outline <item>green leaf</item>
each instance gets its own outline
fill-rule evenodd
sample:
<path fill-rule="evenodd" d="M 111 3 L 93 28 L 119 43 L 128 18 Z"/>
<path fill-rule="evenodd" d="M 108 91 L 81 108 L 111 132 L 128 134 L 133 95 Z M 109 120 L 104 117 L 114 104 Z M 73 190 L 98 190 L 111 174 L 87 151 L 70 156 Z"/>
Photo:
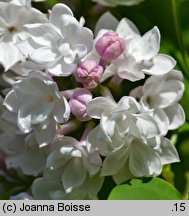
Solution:
<path fill-rule="evenodd" d="M 188 132 L 189 132 L 189 123 L 187 122 L 185 122 L 184 125 L 181 126 L 178 131 L 179 133 Z"/>
<path fill-rule="evenodd" d="M 111 200 L 181 200 L 182 198 L 180 193 L 170 184 L 162 179 L 158 178 L 148 179 L 150 178 L 146 178 L 142 180 L 140 179 L 133 179 L 128 182 L 125 184 L 116 186 L 111 192 L 108 199 Z"/>
<path fill-rule="evenodd" d="M 47 0 L 47 3 L 51 6 L 55 5 L 57 2 L 58 4 L 57 0 Z"/>

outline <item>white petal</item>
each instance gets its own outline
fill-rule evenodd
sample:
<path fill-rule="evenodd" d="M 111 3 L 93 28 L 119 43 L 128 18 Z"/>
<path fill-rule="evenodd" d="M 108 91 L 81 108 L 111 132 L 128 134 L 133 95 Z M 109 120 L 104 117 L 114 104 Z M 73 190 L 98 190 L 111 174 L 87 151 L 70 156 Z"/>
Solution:
<path fill-rule="evenodd" d="M 160 132 L 162 135 L 166 135 L 168 131 L 169 127 L 169 120 L 165 112 L 163 112 L 165 111 L 156 106 L 153 112 L 153 114 L 154 118 L 158 125 L 160 130 Z"/>
<path fill-rule="evenodd" d="M 111 120 L 113 119 L 108 118 L 109 116 L 109 112 L 103 112 L 101 116 L 100 122 L 100 126 L 102 131 L 103 136 L 104 135 L 103 139 L 106 140 L 106 141 L 111 143 L 112 142 L 111 137 L 114 135 L 116 123 L 115 119 Z"/>
<path fill-rule="evenodd" d="M 102 131 L 101 133 L 100 126 L 97 126 L 97 127 L 90 131 L 87 137 L 87 149 L 89 152 L 90 153 L 94 153 L 96 151 L 100 152 L 100 154 L 104 156 L 108 155 L 109 151 L 107 148 L 107 143 L 103 138 Z"/>
<path fill-rule="evenodd" d="M 102 160 L 98 152 L 94 152 L 93 154 L 89 154 L 88 157 L 87 164 L 86 162 L 86 167 L 88 171 L 90 176 L 92 176 L 96 175 L 100 168 L 101 168 L 102 164 Z"/>
<path fill-rule="evenodd" d="M 17 123 L 20 130 L 24 133 L 28 133 L 32 130 L 31 119 L 31 115 L 25 116 L 20 116 L 20 111 L 18 114 L 18 121 Z"/>
<path fill-rule="evenodd" d="M 71 192 L 73 188 L 78 187 L 82 185 L 86 177 L 86 170 L 84 166 L 83 162 L 81 158 L 72 158 L 72 159 L 67 165 L 63 173 L 62 178 L 62 182 L 65 189 L 67 193 Z"/>
<path fill-rule="evenodd" d="M 184 90 L 184 86 L 183 82 L 176 80 L 168 80 L 166 81 L 164 77 L 160 77 L 159 80 L 157 76 L 152 76 L 149 78 L 148 79 L 143 87 L 143 91 L 145 95 L 142 100 L 144 100 L 144 103 L 146 103 L 150 105 L 148 106 L 153 108 L 153 107 L 157 106 L 161 108 L 165 108 L 179 101 L 183 94 Z"/>
<path fill-rule="evenodd" d="M 180 81 L 172 80 L 165 82 L 165 85 L 161 86 L 162 88 L 159 93 L 160 94 L 156 96 L 156 103 L 162 108 L 167 107 L 177 102 L 182 98 L 184 90 L 184 84 Z"/>
<path fill-rule="evenodd" d="M 177 104 L 175 104 L 164 109 L 165 113 L 166 113 L 169 120 L 169 130 L 174 130 L 178 128 L 182 125 L 184 124 L 185 120 L 185 114 L 183 109 L 182 106 L 176 103 Z"/>
<path fill-rule="evenodd" d="M 116 183 L 116 184 L 120 184 L 132 178 L 133 178 L 133 174 L 131 172 L 129 168 L 129 165 L 128 160 L 116 174 L 112 176 L 114 180 Z"/>
<path fill-rule="evenodd" d="M 84 44 L 87 48 L 87 53 L 91 52 L 91 51 L 93 47 L 93 34 L 91 30 L 87 28 L 83 27 L 81 30 L 79 38 L 77 39 L 77 43 L 82 44 Z"/>
<path fill-rule="evenodd" d="M 14 44 L 10 42 L 8 42 L 1 40 L 0 43 L 0 51 L 1 49 L 0 56 L 0 62 L 3 66 L 5 70 L 6 71 L 18 62 L 23 59 L 23 55 L 22 54 Z"/>
<path fill-rule="evenodd" d="M 62 184 L 61 184 L 58 182 L 52 182 L 47 180 L 49 179 L 43 178 L 38 178 L 33 182 L 32 187 L 32 193 L 34 197 L 34 199 L 41 200 L 49 200 L 55 198 L 53 199 L 61 199 L 59 200 L 65 199 L 66 195 L 66 193 L 63 188 Z M 54 198 L 54 193 L 56 195 Z M 58 193 L 58 197 L 57 195 Z"/>
<path fill-rule="evenodd" d="M 116 104 L 114 101 L 109 98 L 101 97 L 97 97 L 87 104 L 87 114 L 93 118 L 100 119 L 102 113 L 106 111 L 106 112 L 110 111 L 115 108 Z"/>
<path fill-rule="evenodd" d="M 116 31 L 119 35 L 121 37 L 125 38 L 127 37 L 136 35 L 140 35 L 140 33 L 137 28 L 133 22 L 126 18 L 123 18 L 119 23 L 117 27 Z"/>
<path fill-rule="evenodd" d="M 153 58 L 152 63 L 153 61 L 153 66 L 149 69 L 143 69 L 143 72 L 150 75 L 161 75 L 165 74 L 169 72 L 175 67 L 176 63 L 176 61 L 171 57 L 167 55 L 159 54 Z"/>
<path fill-rule="evenodd" d="M 127 120 L 126 118 L 126 121 L 130 121 L 129 124 L 130 128 L 129 129 L 130 133 L 134 135 L 134 136 L 140 138 L 138 139 L 143 139 L 143 141 L 147 141 L 145 140 L 153 137 L 159 135 L 159 128 L 157 124 L 153 118 L 153 117 L 150 116 L 146 114 L 137 114 L 133 116 L 135 117 L 129 117 L 129 119 Z"/>
<path fill-rule="evenodd" d="M 156 56 L 159 50 L 160 44 L 160 36 L 159 29 L 156 27 L 153 28 L 153 29 L 149 31 L 140 39 L 136 41 L 133 41 L 132 46 L 130 46 L 129 53 L 130 53 L 134 56 L 137 61 L 144 60 L 150 60 L 155 56 Z"/>
<path fill-rule="evenodd" d="M 92 177 L 91 178 L 88 174 L 87 177 L 83 185 L 82 189 L 84 188 L 86 192 L 87 192 L 90 199 L 92 198 L 93 200 L 95 199 L 96 201 L 97 197 L 97 194 L 100 190 L 102 187 L 102 185 L 104 181 L 104 177 L 101 177 L 98 172 L 98 174 Z M 77 198 L 80 199 L 80 196 Z M 81 191 L 80 194 L 81 196 Z"/>
<path fill-rule="evenodd" d="M 67 101 L 64 97 L 60 98 L 58 98 L 60 99 L 55 101 L 55 106 L 53 111 L 55 120 L 57 120 L 55 121 L 59 123 L 63 123 L 65 122 L 69 119 L 70 113 L 70 107 Z"/>
<path fill-rule="evenodd" d="M 160 174 L 162 168 L 161 161 L 160 157 L 156 151 L 152 149 L 148 146 L 143 143 L 137 141 L 137 140 L 132 143 L 130 148 L 129 163 L 130 170 L 133 175 L 137 177 L 143 177 L 156 176 Z"/>
<path fill-rule="evenodd" d="M 106 29 L 110 30 L 115 31 L 119 23 L 117 19 L 109 12 L 104 13 L 98 20 L 95 28 L 95 34 L 96 36 L 98 32 L 102 29 Z"/>
<path fill-rule="evenodd" d="M 74 42 L 79 37 L 81 29 L 81 27 L 78 21 L 77 21 L 75 17 L 71 16 L 72 15 L 65 14 L 60 17 L 60 29 L 63 37 L 65 41 L 66 41 L 70 43 Z"/>
<path fill-rule="evenodd" d="M 117 70 L 117 67 L 113 64 L 109 64 L 111 65 L 108 65 L 105 69 L 101 78 L 101 81 L 99 82 L 103 82 L 110 77 L 116 74 Z"/>
<path fill-rule="evenodd" d="M 104 176 L 114 175 L 118 172 L 120 171 L 120 170 L 124 165 L 125 164 L 128 157 L 127 150 L 125 147 L 126 146 L 121 146 L 120 148 L 116 149 L 109 154 L 105 159 L 103 162 L 103 166 L 101 171 L 101 175 Z"/>
<path fill-rule="evenodd" d="M 74 64 L 67 64 L 61 59 L 62 60 L 56 63 L 58 64 L 51 66 L 49 66 L 48 69 L 49 73 L 54 76 L 64 76 L 62 77 L 70 76 L 73 72 L 76 67 L 76 65 Z"/>
<path fill-rule="evenodd" d="M 27 149 L 26 147 L 24 152 L 20 154 L 18 153 L 14 155 L 11 156 L 11 155 L 6 158 L 6 164 L 8 168 L 15 167 L 19 167 L 25 175 L 36 175 L 40 173 L 45 167 L 46 157 L 45 151 L 42 149 L 38 149 L 40 148 L 36 145 L 28 148 Z"/>
<path fill-rule="evenodd" d="M 161 160 L 162 164 L 168 164 L 176 162 L 180 162 L 179 156 L 175 147 L 167 138 L 163 138 L 161 145 L 161 152 L 160 157 L 161 155 Z"/>
<path fill-rule="evenodd" d="M 7 95 L 3 103 L 3 105 L 5 105 L 8 110 L 15 113 L 19 113 L 18 112 L 20 105 L 18 101 L 18 99 L 16 95 L 14 90 L 11 90 Z"/>
<path fill-rule="evenodd" d="M 48 64 L 57 60 L 58 56 L 59 55 L 55 52 L 53 52 L 53 50 L 49 47 L 42 47 L 40 48 L 39 48 L 32 52 L 29 56 L 30 59 L 36 63 L 43 64 Z"/>
<path fill-rule="evenodd" d="M 55 27 L 49 23 L 37 23 L 33 24 L 29 24 L 25 25 L 25 27 L 30 34 L 35 43 L 39 44 L 43 46 L 50 46 L 53 41 L 55 42 L 62 38 L 61 37 L 57 32 Z"/>
<path fill-rule="evenodd" d="M 58 3 L 60 4 L 55 4 L 55 5 L 52 9 L 51 13 L 50 14 L 50 23 L 51 23 L 57 27 L 58 28 L 59 28 L 59 24 L 60 16 L 64 14 L 69 14 L 67 15 L 73 16 L 73 14 L 70 8 L 64 4 Z"/>
<path fill-rule="evenodd" d="M 56 124 L 54 120 L 54 119 L 49 120 L 48 118 L 47 121 L 43 122 L 43 128 L 38 129 L 40 130 L 35 129 L 34 131 L 36 139 L 40 147 L 41 146 L 45 146 L 52 142 L 52 141 L 55 137 L 56 131 Z"/>
<path fill-rule="evenodd" d="M 174 80 L 183 81 L 183 76 L 182 72 L 174 69 L 175 70 L 173 70 L 166 74 L 166 80 Z"/>
<path fill-rule="evenodd" d="M 129 113 L 134 114 L 138 113 L 141 109 L 141 107 L 139 103 L 132 97 L 127 96 L 123 96 L 120 100 L 117 105 L 118 106 L 115 110 L 115 112 L 125 112 Z"/>
<path fill-rule="evenodd" d="M 66 148 L 67 150 L 67 154 L 65 159 L 62 153 L 61 153 L 59 148 L 56 149 L 49 154 L 46 162 L 46 168 L 47 168 L 52 171 L 52 170 L 56 170 L 61 167 L 64 167 L 68 162 L 71 158 L 71 153 L 73 150 L 73 148 Z"/>
<path fill-rule="evenodd" d="M 129 80 L 133 82 L 136 81 L 143 79 L 145 76 L 143 72 L 142 73 L 143 66 L 142 62 L 139 62 L 137 63 L 135 58 L 131 55 L 127 55 L 125 52 L 125 54 L 118 58 L 114 63 L 116 66 L 117 67 L 116 70 L 119 76 L 123 79 Z"/>

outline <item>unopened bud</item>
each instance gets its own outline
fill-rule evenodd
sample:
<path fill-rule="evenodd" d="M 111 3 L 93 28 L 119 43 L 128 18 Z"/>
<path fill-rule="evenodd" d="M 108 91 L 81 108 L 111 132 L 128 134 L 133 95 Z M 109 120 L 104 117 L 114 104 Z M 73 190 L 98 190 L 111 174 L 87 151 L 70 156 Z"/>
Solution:
<path fill-rule="evenodd" d="M 98 39 L 95 45 L 97 52 L 101 57 L 104 60 L 109 61 L 113 60 L 117 58 L 124 52 L 125 48 L 125 41 L 121 38 L 120 38 L 116 32 L 108 32 L 103 35 L 103 36 Z"/>
<path fill-rule="evenodd" d="M 90 117 L 87 115 L 86 110 L 86 106 L 92 99 L 92 95 L 87 89 L 81 88 L 83 89 L 76 89 L 73 94 L 71 98 L 70 99 L 69 103 L 71 110 L 72 114 L 79 120 L 82 121 L 86 121 L 90 120 Z"/>
<path fill-rule="evenodd" d="M 75 77 L 78 82 L 82 83 L 84 87 L 88 89 L 95 88 L 98 84 L 100 81 L 103 71 L 103 67 L 99 65 L 93 60 L 86 60 L 80 64 L 76 69 L 74 73 Z"/>

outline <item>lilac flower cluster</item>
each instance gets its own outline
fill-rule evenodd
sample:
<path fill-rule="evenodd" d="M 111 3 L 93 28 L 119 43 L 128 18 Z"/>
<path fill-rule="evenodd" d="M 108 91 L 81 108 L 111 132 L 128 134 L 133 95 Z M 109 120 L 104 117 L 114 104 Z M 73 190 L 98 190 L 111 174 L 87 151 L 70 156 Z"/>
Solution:
<path fill-rule="evenodd" d="M 12 168 L 19 169 L 26 175 L 37 176 L 32 185 L 32 195 L 34 199 L 97 199 L 97 195 L 103 184 L 105 176 L 112 176 L 117 185 L 133 177 L 151 177 L 160 175 L 163 165 L 180 161 L 176 148 L 166 136 L 169 130 L 174 130 L 180 127 L 185 121 L 185 115 L 179 101 L 182 97 L 184 90 L 183 77 L 180 71 L 175 70 L 176 61 L 170 56 L 159 53 L 160 45 L 160 32 L 156 26 L 142 36 L 134 23 L 126 18 L 119 21 L 109 13 L 105 13 L 97 23 L 94 36 L 91 30 L 84 26 L 84 17 L 77 21 L 70 8 L 63 4 L 56 4 L 47 16 L 31 6 L 31 1 L 13 0 L 15 1 L 0 2 L 0 62 L 5 69 L 0 82 L 7 82 L 12 86 L 2 92 L 6 97 L 1 99 L 0 114 L 0 147 L 5 154 L 5 161 L 7 169 Z M 117 102 L 114 98 L 114 93 L 126 82 L 134 82 L 143 80 L 143 85 L 137 86 L 128 94 L 123 91 Z M 15 74 L 10 78 L 10 73 Z M 78 131 L 83 133 L 77 135 Z"/>

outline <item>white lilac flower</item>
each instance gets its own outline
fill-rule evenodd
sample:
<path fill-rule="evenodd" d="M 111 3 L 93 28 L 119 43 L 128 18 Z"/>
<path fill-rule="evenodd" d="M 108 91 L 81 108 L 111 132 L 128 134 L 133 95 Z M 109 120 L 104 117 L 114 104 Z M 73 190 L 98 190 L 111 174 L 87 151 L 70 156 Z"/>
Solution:
<path fill-rule="evenodd" d="M 89 153 L 98 151 L 101 155 L 106 157 L 103 162 L 102 173 L 101 171 L 102 176 L 112 175 L 116 183 L 120 183 L 134 176 L 137 177 L 157 176 L 161 173 L 162 165 L 165 164 L 179 161 L 177 152 L 174 146 L 166 139 L 161 139 L 158 126 L 153 118 L 148 114 L 139 113 L 143 110 L 133 97 L 124 97 L 116 104 L 112 99 L 100 97 L 88 103 L 87 109 L 88 115 L 94 118 L 100 119 L 100 125 L 91 131 L 88 136 L 87 145 Z"/>
<path fill-rule="evenodd" d="M 17 43 L 29 37 L 29 33 L 28 31 L 24 26 L 25 24 L 32 23 L 41 22 L 45 22 L 47 21 L 46 16 L 36 9 L 29 7 L 7 3 L 0 2 L 0 12 L 1 16 L 0 27 L 0 48 L 1 52 L 0 57 L 0 62 L 3 66 L 5 70 L 7 70 L 15 64 L 21 60 L 25 58 L 15 45 Z"/>
<path fill-rule="evenodd" d="M 142 106 L 144 112 L 149 112 L 154 118 L 158 124 L 161 132 L 163 135 L 167 135 L 168 130 L 173 130 L 178 128 L 184 123 L 185 119 L 185 115 L 182 107 L 177 102 L 182 98 L 184 90 L 184 85 L 182 81 L 183 79 L 182 72 L 174 70 L 165 75 L 159 76 L 152 76 L 147 79 L 143 87 L 138 87 L 131 92 L 130 94 L 134 96 L 139 99 Z"/>
<path fill-rule="evenodd" d="M 100 119 L 100 125 L 95 129 L 99 135 L 98 136 L 101 141 L 96 145 L 103 147 L 104 145 L 108 147 L 105 148 L 110 150 L 116 146 L 120 146 L 121 139 L 127 134 L 129 134 L 135 137 L 144 141 L 145 142 L 149 139 L 155 137 L 159 135 L 159 130 L 157 125 L 155 121 L 152 117 L 147 114 L 140 113 L 141 107 L 134 98 L 125 96 L 121 98 L 121 100 L 116 104 L 112 99 L 103 97 L 97 97 L 87 104 L 87 112 L 89 116 L 96 119 Z M 90 132 L 88 137 L 92 140 L 94 136 L 96 136 L 94 132 Z M 113 147 L 109 146 L 110 142 Z M 104 142 L 104 144 L 101 143 Z"/>
<path fill-rule="evenodd" d="M 154 147 L 158 145 L 154 139 L 153 142 L 150 140 L 146 143 L 142 142 L 142 140 L 130 138 L 126 137 L 123 143 L 120 147 L 114 149 L 108 154 L 103 163 L 102 172 L 102 176 L 112 175 L 116 183 L 119 184 L 131 178 L 136 177 L 145 177 L 156 176 L 160 175 L 162 169 L 162 165 L 177 162 L 179 162 L 179 157 L 177 151 L 175 147 L 168 139 L 164 138 L 162 139 L 159 147 Z"/>
<path fill-rule="evenodd" d="M 88 174 L 82 185 L 73 189 L 71 192 L 67 193 L 66 192 L 59 178 L 58 179 L 53 175 L 56 173 L 52 172 L 50 176 L 45 175 L 45 177 L 39 178 L 38 178 L 33 182 L 32 187 L 32 193 L 34 197 L 34 199 L 41 200 L 87 200 L 91 199 L 92 200 L 96 200 L 98 199 L 97 194 L 101 188 L 104 178 L 99 176 L 98 174 L 92 177 L 91 178 Z"/>
<path fill-rule="evenodd" d="M 5 158 L 5 162 L 7 169 L 14 168 L 19 169 L 26 175 L 36 175 L 40 173 L 45 167 L 46 160 L 47 158 L 46 153 L 47 155 L 47 149 L 45 148 L 39 148 L 39 146 L 34 136 L 22 134 L 17 127 L 18 126 L 12 123 L 14 122 L 9 122 L 5 120 L 1 116 L 0 121 L 0 141 L 1 139 L 0 147 L 6 154 Z"/>
<path fill-rule="evenodd" d="M 29 76 L 18 81 L 13 84 L 13 88 L 7 95 L 4 101 L 4 104 L 10 112 L 16 114 L 17 118 L 17 123 L 22 133 L 28 133 L 33 131 L 38 142 L 40 146 L 49 144 L 55 137 L 57 124 L 61 124 L 67 121 L 70 113 L 70 109 L 68 103 L 64 97 L 60 96 L 58 88 L 55 82 L 46 76 L 41 74 L 40 72 L 30 72 Z"/>
<path fill-rule="evenodd" d="M 46 166 L 49 170 L 49 174 L 52 171 L 51 176 L 53 172 L 59 173 L 58 174 L 59 178 L 62 182 L 65 191 L 68 193 L 72 192 L 75 188 L 80 187 L 83 185 L 86 180 L 87 176 L 89 176 L 89 180 L 98 173 L 102 164 L 101 158 L 97 152 L 94 152 L 90 154 L 87 151 L 86 146 L 86 142 L 80 142 L 73 138 L 64 136 L 58 140 L 54 143 L 53 142 L 53 146 L 56 146 L 54 150 L 50 153 L 47 159 L 47 163 Z"/>
<path fill-rule="evenodd" d="M 93 1 L 103 5 L 108 6 L 114 7 L 118 5 L 122 5 L 129 6 L 135 5 L 140 3 L 145 0 L 122 0 L 124 1 L 116 0 L 91 0 Z"/>
<path fill-rule="evenodd" d="M 140 113 L 136 118 L 136 114 L 129 114 L 128 106 L 124 106 L 125 108 L 124 113 L 118 112 L 123 110 L 120 105 L 112 111 L 109 110 L 109 115 L 106 120 L 104 125 L 103 114 L 99 104 L 107 110 L 109 107 L 108 100 L 95 103 L 98 113 L 93 111 L 93 116 L 101 116 L 100 125 L 91 131 L 88 136 L 87 145 L 89 152 L 98 152 L 105 157 L 102 168 L 101 175 L 104 176 L 112 175 L 117 184 L 121 183 L 133 177 L 145 177 L 156 176 L 160 174 L 162 169 L 162 165 L 180 161 L 175 146 L 167 139 L 159 137 L 159 132 L 157 124 L 152 119 L 152 117 L 146 118 L 144 114 L 139 119 Z M 91 108 L 89 102 L 89 110 Z M 92 104 L 93 108 L 94 110 L 94 104 Z M 102 106 L 103 102 L 105 106 Z M 127 116 L 125 110 L 127 110 Z M 126 118 L 124 120 L 124 114 Z"/>
<path fill-rule="evenodd" d="M 163 54 L 159 54 L 160 42 L 160 37 L 159 28 L 155 27 L 146 33 L 142 37 L 136 26 L 128 18 L 124 18 L 119 22 L 109 13 L 105 13 L 99 20 L 96 27 L 96 32 L 98 32 L 97 39 L 106 32 L 111 30 L 116 32 L 120 38 L 124 39 L 125 43 L 125 49 L 124 53 L 115 60 L 114 60 L 106 67 L 101 81 L 103 81 L 109 77 L 117 74 L 120 78 L 125 79 L 132 81 L 136 81 L 144 78 L 145 74 L 152 75 L 162 75 L 167 73 L 173 69 L 176 63 L 172 57 Z"/>
<path fill-rule="evenodd" d="M 49 19 L 49 23 L 43 24 L 39 23 L 25 26 L 30 33 L 32 39 L 23 42 L 18 45 L 19 49 L 26 55 L 28 56 L 31 61 L 24 64 L 24 67 L 36 67 L 42 69 L 47 69 L 52 75 L 59 76 L 67 76 L 73 73 L 73 72 L 76 67 L 78 62 L 83 58 L 91 51 L 93 44 L 93 35 L 91 31 L 87 28 L 83 27 L 83 22 L 82 18 L 80 23 L 77 21 L 72 12 L 66 5 L 62 4 L 56 4 L 52 9 Z"/>

